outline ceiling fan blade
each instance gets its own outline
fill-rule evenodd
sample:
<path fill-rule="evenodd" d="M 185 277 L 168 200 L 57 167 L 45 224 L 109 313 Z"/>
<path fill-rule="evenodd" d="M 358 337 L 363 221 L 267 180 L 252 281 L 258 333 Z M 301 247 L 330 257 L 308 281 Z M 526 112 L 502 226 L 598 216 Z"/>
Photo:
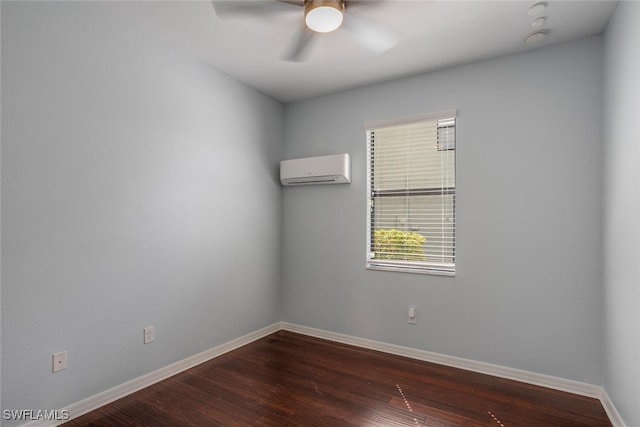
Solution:
<path fill-rule="evenodd" d="M 349 32 L 359 43 L 372 52 L 377 53 L 382 53 L 394 47 L 399 42 L 399 36 L 393 32 L 379 25 L 348 13 L 344 20 L 343 29 Z"/>
<path fill-rule="evenodd" d="M 292 62 L 304 62 L 309 51 L 309 47 L 314 38 L 315 33 L 304 25 L 303 25 L 293 41 L 285 50 L 281 58 L 281 59 Z"/>
<path fill-rule="evenodd" d="M 228 18 L 250 16 L 262 17 L 271 16 L 293 11 L 299 14 L 301 7 L 300 5 L 284 1 L 267 1 L 263 0 L 259 1 L 231 0 L 212 0 L 212 5 L 217 16 L 221 18 Z"/>

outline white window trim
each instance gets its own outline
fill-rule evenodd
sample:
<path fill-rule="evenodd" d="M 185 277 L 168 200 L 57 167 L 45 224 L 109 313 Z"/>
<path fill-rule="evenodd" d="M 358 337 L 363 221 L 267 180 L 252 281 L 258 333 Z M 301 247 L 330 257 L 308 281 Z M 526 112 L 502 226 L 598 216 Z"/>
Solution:
<path fill-rule="evenodd" d="M 370 203 L 370 195 L 367 193 L 367 206 L 366 254 L 366 269 L 373 270 L 397 272 L 416 274 L 439 275 L 452 277 L 456 275 L 457 266 L 456 263 L 450 264 L 451 269 L 442 269 L 446 264 L 433 264 L 394 260 L 394 261 L 370 259 L 370 254 L 371 230 L 369 217 L 371 208 Z M 367 132 L 372 129 L 377 129 L 421 122 L 444 119 L 452 117 L 457 119 L 457 109 L 451 109 L 434 113 L 414 116 L 407 118 L 391 120 L 374 121 L 365 123 L 363 129 Z M 370 192 L 371 175 L 371 171 L 369 163 L 369 147 L 367 141 L 366 183 L 367 191 Z"/>
<path fill-rule="evenodd" d="M 428 121 L 442 119 L 452 117 L 457 117 L 457 109 L 449 109 L 434 113 L 419 115 L 401 119 L 386 120 L 374 121 L 365 123 L 363 127 L 364 131 L 374 128 L 381 128 L 390 127 Z"/>

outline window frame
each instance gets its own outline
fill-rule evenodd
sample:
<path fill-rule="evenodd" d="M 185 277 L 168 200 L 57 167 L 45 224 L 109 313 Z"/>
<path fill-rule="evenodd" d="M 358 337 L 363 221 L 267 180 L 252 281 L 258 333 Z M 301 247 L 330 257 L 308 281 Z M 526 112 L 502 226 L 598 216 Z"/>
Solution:
<path fill-rule="evenodd" d="M 456 151 L 456 142 L 457 110 L 453 109 L 430 114 L 415 116 L 409 118 L 365 123 L 364 127 L 365 133 L 366 155 L 366 207 L 367 211 L 366 226 L 366 269 L 448 276 L 456 276 L 456 234 L 455 229 L 456 207 L 457 202 L 456 197 L 456 154 L 454 154 L 454 187 L 425 188 L 402 190 L 383 190 L 374 196 L 374 176 L 372 169 L 372 150 L 370 138 L 370 131 L 383 128 L 413 124 L 423 122 L 453 119 L 453 124 L 446 124 L 442 127 L 453 127 L 454 136 L 453 149 L 449 141 L 443 148 L 440 136 L 440 125 L 437 129 L 436 144 L 437 151 Z M 452 263 L 438 263 L 422 261 L 388 260 L 372 258 L 373 248 L 373 237 L 375 224 L 373 219 L 374 211 L 372 202 L 375 197 L 385 197 L 393 194 L 400 195 L 441 195 L 443 190 L 453 197 L 452 201 L 453 213 L 453 232 Z"/>

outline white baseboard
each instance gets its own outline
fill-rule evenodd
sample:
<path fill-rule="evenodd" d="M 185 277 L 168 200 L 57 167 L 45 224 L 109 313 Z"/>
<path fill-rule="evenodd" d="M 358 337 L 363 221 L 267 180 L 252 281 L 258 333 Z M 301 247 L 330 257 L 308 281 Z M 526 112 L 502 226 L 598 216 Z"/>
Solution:
<path fill-rule="evenodd" d="M 600 400 L 614 427 L 627 427 L 603 387 L 585 383 L 491 364 L 372 340 L 323 330 L 286 322 L 278 322 L 261 329 L 149 373 L 73 404 L 65 408 L 73 419 L 186 370 L 278 331 L 284 330 L 355 346 L 471 371 L 541 386 L 584 396 L 595 398 Z M 34 421 L 23 425 L 23 427 L 50 427 L 60 425 L 63 421 Z"/>
<path fill-rule="evenodd" d="M 421 350 L 347 335 L 285 322 L 281 322 L 281 329 L 302 334 L 369 349 L 462 369 L 540 386 L 584 396 L 599 399 L 606 413 L 614 427 L 627 427 L 606 391 L 603 387 L 590 384 L 512 368 Z"/>
<path fill-rule="evenodd" d="M 281 329 L 281 324 L 278 322 L 248 334 L 179 361 L 117 386 L 75 403 L 63 409 L 68 411 L 71 420 L 119 399 L 193 367 L 229 352 L 273 333 Z M 45 427 L 56 426 L 68 421 L 42 421 L 38 420 L 23 425 L 23 427 Z"/>
<path fill-rule="evenodd" d="M 282 329 L 333 341 L 411 358 L 490 375 L 545 387 L 593 398 L 600 398 L 602 393 L 602 387 L 586 383 L 506 367 L 432 352 L 346 335 L 289 323 L 283 322 Z"/>
<path fill-rule="evenodd" d="M 608 416 L 613 426 L 614 427 L 626 427 L 625 423 L 614 405 L 607 392 L 603 388 L 600 398 L 602 404 L 604 409 Z"/>

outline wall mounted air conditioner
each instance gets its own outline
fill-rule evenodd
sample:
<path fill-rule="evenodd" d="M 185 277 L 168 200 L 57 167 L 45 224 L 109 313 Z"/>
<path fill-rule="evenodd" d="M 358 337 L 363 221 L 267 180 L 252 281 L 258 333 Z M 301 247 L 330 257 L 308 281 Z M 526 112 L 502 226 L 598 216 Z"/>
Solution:
<path fill-rule="evenodd" d="M 280 161 L 280 179 L 283 186 L 291 186 L 317 184 L 330 184 L 351 183 L 351 162 L 349 154 L 334 155 L 286 160 Z"/>

